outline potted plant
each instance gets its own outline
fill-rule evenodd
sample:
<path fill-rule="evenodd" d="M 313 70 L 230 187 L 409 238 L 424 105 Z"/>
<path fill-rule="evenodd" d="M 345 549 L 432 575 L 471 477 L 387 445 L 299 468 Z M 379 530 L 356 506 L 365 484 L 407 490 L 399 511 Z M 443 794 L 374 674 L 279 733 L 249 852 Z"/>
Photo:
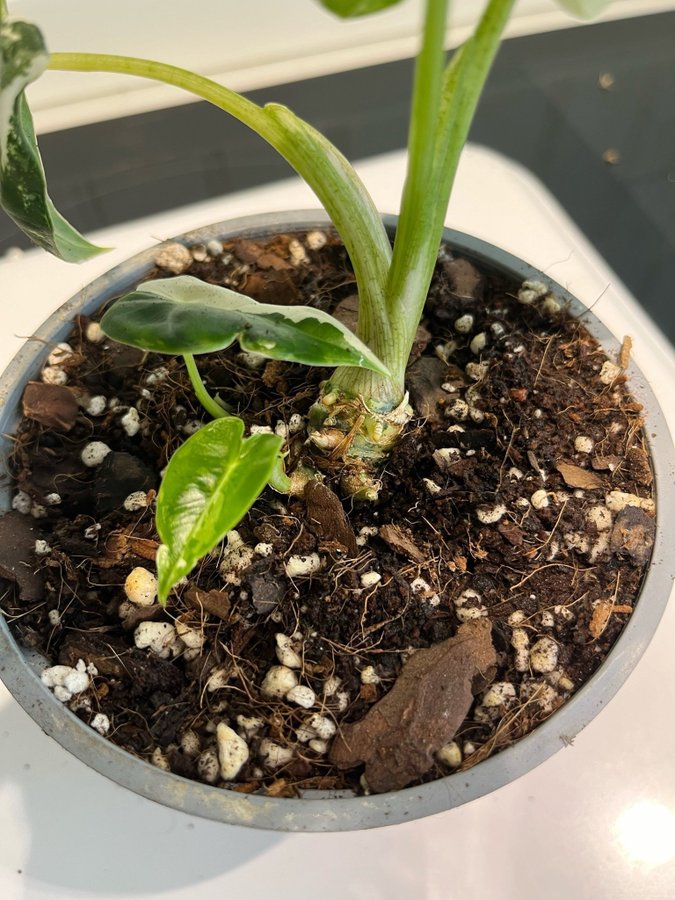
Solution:
<path fill-rule="evenodd" d="M 0 198 L 6 211 L 43 247 L 70 261 L 98 252 L 60 217 L 49 200 L 23 90 L 45 67 L 135 73 L 185 88 L 241 119 L 278 149 L 317 192 L 338 234 L 320 220 L 208 228 L 139 257 L 99 281 L 45 332 L 46 350 L 20 365 L 25 379 L 5 400 L 11 415 L 20 397 L 24 415 L 10 459 L 16 488 L 2 528 L 15 556 L 0 562 L 16 586 L 3 608 L 18 637 L 52 659 L 38 663 L 42 681 L 7 674 L 21 702 L 42 707 L 44 727 L 98 767 L 125 767 L 113 777 L 143 793 L 201 814 L 265 827 L 314 828 L 359 827 L 416 816 L 448 805 L 446 782 L 462 780 L 472 797 L 540 760 L 526 735 L 555 711 L 558 724 L 576 704 L 576 730 L 591 717 L 592 693 L 580 688 L 629 621 L 624 640 L 641 613 L 648 633 L 666 602 L 632 612 L 656 536 L 652 467 L 641 428 L 642 407 L 624 385 L 630 347 L 604 351 L 571 314 L 580 311 L 564 290 L 528 267 L 458 233 L 443 235 L 444 216 L 457 162 L 513 0 L 490 0 L 474 34 L 445 66 L 446 0 L 428 0 L 414 84 L 407 178 L 398 222 L 384 222 L 350 165 L 322 136 L 282 106 L 260 107 L 199 75 L 145 60 L 84 54 L 48 54 L 36 27 L 9 19 L 1 0 Z M 397 0 L 322 0 L 341 16 L 375 12 Z M 602 672 L 625 671 L 625 651 L 612 654 Z M 605 4 L 580 0 L 562 5 L 588 14 Z M 617 688 L 600 678 L 601 703 Z M 30 577 L 14 558 L 29 552 Z"/>

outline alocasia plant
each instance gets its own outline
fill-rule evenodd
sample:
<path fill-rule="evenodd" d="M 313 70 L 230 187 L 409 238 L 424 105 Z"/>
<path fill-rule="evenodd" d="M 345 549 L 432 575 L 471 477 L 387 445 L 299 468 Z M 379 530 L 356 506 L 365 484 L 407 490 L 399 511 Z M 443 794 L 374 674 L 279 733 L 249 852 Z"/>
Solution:
<path fill-rule="evenodd" d="M 37 27 L 8 17 L 5 0 L 0 0 L 0 204 L 37 244 L 68 261 L 85 259 L 101 250 L 86 242 L 57 212 L 49 198 L 24 89 L 46 69 L 118 72 L 161 81 L 188 91 L 236 117 L 272 145 L 311 186 L 329 214 L 352 260 L 359 296 L 359 316 L 356 336 L 328 315 L 308 307 L 279 307 L 262 304 L 229 290 L 184 277 L 146 283 L 112 307 L 101 323 L 108 336 L 155 352 L 182 354 L 199 400 L 215 420 L 187 440 L 169 463 L 158 498 L 157 527 L 163 543 L 157 556 L 161 598 L 240 520 L 269 480 L 279 490 L 291 489 L 281 462 L 282 440 L 272 434 L 243 438 L 244 424 L 206 391 L 193 356 L 226 347 L 233 342 L 272 358 L 335 368 L 312 409 L 310 438 L 318 450 L 340 448 L 351 492 L 366 498 L 376 496 L 376 468 L 400 435 L 410 416 L 404 381 L 405 370 L 434 269 L 450 192 L 471 121 L 515 0 L 489 0 L 471 37 L 446 60 L 445 37 L 449 0 L 427 0 L 415 72 L 409 134 L 407 174 L 393 249 L 368 191 L 344 156 L 310 125 L 279 104 L 258 105 L 207 78 L 176 67 L 144 59 L 87 53 L 49 53 Z M 402 0 L 319 0 L 325 8 L 342 17 L 360 16 L 386 9 Z M 594 16 L 609 0 L 558 0 L 559 4 L 579 16 Z"/>

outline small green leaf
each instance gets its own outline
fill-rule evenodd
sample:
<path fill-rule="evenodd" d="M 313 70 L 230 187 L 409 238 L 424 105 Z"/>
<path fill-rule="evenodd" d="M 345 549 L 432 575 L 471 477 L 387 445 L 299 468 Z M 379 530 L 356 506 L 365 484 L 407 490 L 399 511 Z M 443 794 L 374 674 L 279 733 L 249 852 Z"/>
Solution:
<path fill-rule="evenodd" d="M 48 195 L 44 172 L 36 141 L 32 118 L 24 93 L 25 87 L 41 75 L 47 65 L 49 57 L 40 31 L 31 23 L 3 19 L 0 23 L 0 206 L 33 241 L 55 255 L 67 261 L 82 261 L 104 251 L 88 242 L 58 213 Z"/>
<path fill-rule="evenodd" d="M 397 4 L 401 0 L 318 0 L 322 5 L 332 12 L 342 17 L 354 17 L 366 15 L 376 12 Z"/>
<path fill-rule="evenodd" d="M 607 6 L 610 0 L 558 0 L 558 3 L 569 12 L 578 17 L 587 19 L 592 18 L 598 14 L 603 8 Z"/>
<path fill-rule="evenodd" d="M 262 354 L 269 358 L 322 366 L 346 365 L 366 368 L 387 376 L 389 372 L 371 350 L 340 322 L 322 311 L 304 306 L 285 306 L 262 303 L 220 286 L 207 284 L 191 276 L 178 277 L 145 282 L 135 291 L 118 300 L 104 315 L 101 325 L 106 334 L 114 340 L 154 352 L 174 354 L 201 354 L 225 349 L 237 338 L 243 349 Z"/>
<path fill-rule="evenodd" d="M 236 525 L 256 500 L 270 478 L 280 452 L 282 438 L 272 434 L 259 434 L 243 439 L 244 424 L 237 416 L 211 421 L 193 435 L 174 453 L 167 467 L 157 499 L 156 525 L 162 542 L 157 552 L 158 590 L 160 602 L 164 603 L 171 588 Z"/>

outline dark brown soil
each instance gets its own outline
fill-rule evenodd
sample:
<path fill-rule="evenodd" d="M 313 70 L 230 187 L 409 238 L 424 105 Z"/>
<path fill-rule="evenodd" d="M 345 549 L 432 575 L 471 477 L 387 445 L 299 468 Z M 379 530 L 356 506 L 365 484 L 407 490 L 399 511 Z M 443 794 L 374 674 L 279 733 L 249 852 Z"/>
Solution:
<path fill-rule="evenodd" d="M 378 773 L 377 790 L 468 768 L 527 733 L 568 699 L 599 666 L 631 614 L 654 537 L 651 474 L 641 431 L 641 411 L 584 327 L 546 299 L 518 303 L 519 286 L 474 267 L 443 249 L 408 376 L 416 415 L 380 475 L 383 487 L 376 505 L 337 499 L 339 471 L 331 459 L 314 457 L 325 477 L 323 486 L 292 500 L 268 490 L 236 530 L 245 547 L 232 567 L 234 538 L 216 549 L 171 597 L 167 609 L 126 604 L 124 581 L 135 566 L 153 570 L 157 541 L 151 505 L 169 455 L 206 416 L 193 397 L 182 363 L 87 337 L 88 320 L 75 322 L 65 386 L 30 386 L 10 467 L 29 516 L 15 511 L 1 521 L 0 572 L 13 580 L 1 603 L 17 639 L 42 651 L 52 663 L 95 666 L 91 686 L 68 701 L 86 723 L 105 713 L 114 743 L 179 774 L 223 784 L 213 766 L 217 725 L 223 721 L 247 739 L 250 757 L 229 787 L 288 797 L 308 788 L 369 789 L 361 777 L 368 752 L 345 762 L 343 730 L 365 720 L 384 696 L 398 729 L 410 710 L 423 709 L 429 732 L 423 739 L 405 732 L 390 753 L 397 760 L 391 784 Z M 280 236 L 264 247 L 250 241 L 232 242 L 217 257 L 194 247 L 190 274 L 235 287 L 263 300 L 348 308 L 355 284 L 343 249 L 332 235 L 320 251 L 309 250 L 305 235 Z M 278 362 L 257 363 L 234 349 L 199 359 L 206 383 L 251 425 L 276 427 L 305 417 L 327 372 Z M 496 665 L 435 660 L 427 680 L 455 677 L 465 696 L 456 735 L 435 727 L 448 710 L 430 711 L 401 670 L 414 651 L 454 639 L 463 623 L 489 622 L 491 646 L 480 658 L 496 657 Z M 297 680 L 316 694 L 311 708 L 264 695 L 260 686 L 277 659 L 277 634 L 285 635 L 300 658 Z M 145 618 L 191 627 L 201 648 L 176 641 L 164 659 L 134 645 L 134 630 Z M 79 454 L 94 439 L 112 447 L 102 466 L 87 468 Z M 288 559 L 318 554 L 321 568 L 308 576 L 288 576 Z M 288 438 L 291 466 L 309 453 L 302 429 Z M 131 406 L 139 413 L 139 433 L 128 435 L 121 420 Z M 139 490 L 150 506 L 128 512 L 123 501 Z M 291 254 L 291 238 L 306 248 L 306 262 Z M 104 396 L 104 408 L 87 414 L 88 400 Z"/>

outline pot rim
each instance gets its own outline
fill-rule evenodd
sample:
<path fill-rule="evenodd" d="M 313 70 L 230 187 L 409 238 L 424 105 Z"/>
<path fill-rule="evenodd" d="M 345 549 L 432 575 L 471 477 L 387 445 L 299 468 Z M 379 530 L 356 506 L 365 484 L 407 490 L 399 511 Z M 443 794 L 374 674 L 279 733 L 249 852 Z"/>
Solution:
<path fill-rule="evenodd" d="M 117 747 L 79 719 L 40 682 L 39 671 L 46 664 L 39 654 L 21 648 L 12 638 L 4 618 L 0 614 L 0 676 L 18 702 L 47 734 L 87 765 L 126 788 L 172 808 L 220 822 L 281 831 L 337 831 L 370 828 L 410 821 L 459 806 L 494 790 L 535 768 L 564 746 L 599 713 L 620 688 L 644 652 L 659 623 L 669 598 L 675 566 L 666 539 L 665 514 L 675 507 L 675 451 L 665 418 L 651 387 L 633 362 L 628 367 L 631 391 L 644 408 L 644 431 L 654 471 L 654 488 L 657 501 L 656 534 L 651 563 L 645 577 L 636 608 L 604 663 L 575 695 L 527 736 L 469 770 L 457 772 L 420 786 L 364 797 L 340 796 L 326 792 L 307 792 L 302 799 L 283 799 L 241 794 L 167 773 Z M 37 375 L 51 344 L 66 339 L 74 314 L 92 312 L 138 282 L 152 266 L 161 243 L 138 254 L 96 279 L 53 313 L 15 356 L 0 379 L 0 439 L 4 456 L 18 421 L 21 395 L 25 381 Z M 504 271 L 519 281 L 537 279 L 547 284 L 601 343 L 608 355 L 617 353 L 621 344 L 596 316 L 559 284 L 522 260 L 477 238 L 452 229 L 444 229 L 443 240 L 461 254 L 486 268 Z M 275 230 L 302 231 L 333 228 L 328 217 L 317 210 L 248 216 L 199 228 L 162 243 L 204 243 L 227 236 L 258 237 Z M 396 217 L 383 216 L 387 228 L 395 230 Z"/>

